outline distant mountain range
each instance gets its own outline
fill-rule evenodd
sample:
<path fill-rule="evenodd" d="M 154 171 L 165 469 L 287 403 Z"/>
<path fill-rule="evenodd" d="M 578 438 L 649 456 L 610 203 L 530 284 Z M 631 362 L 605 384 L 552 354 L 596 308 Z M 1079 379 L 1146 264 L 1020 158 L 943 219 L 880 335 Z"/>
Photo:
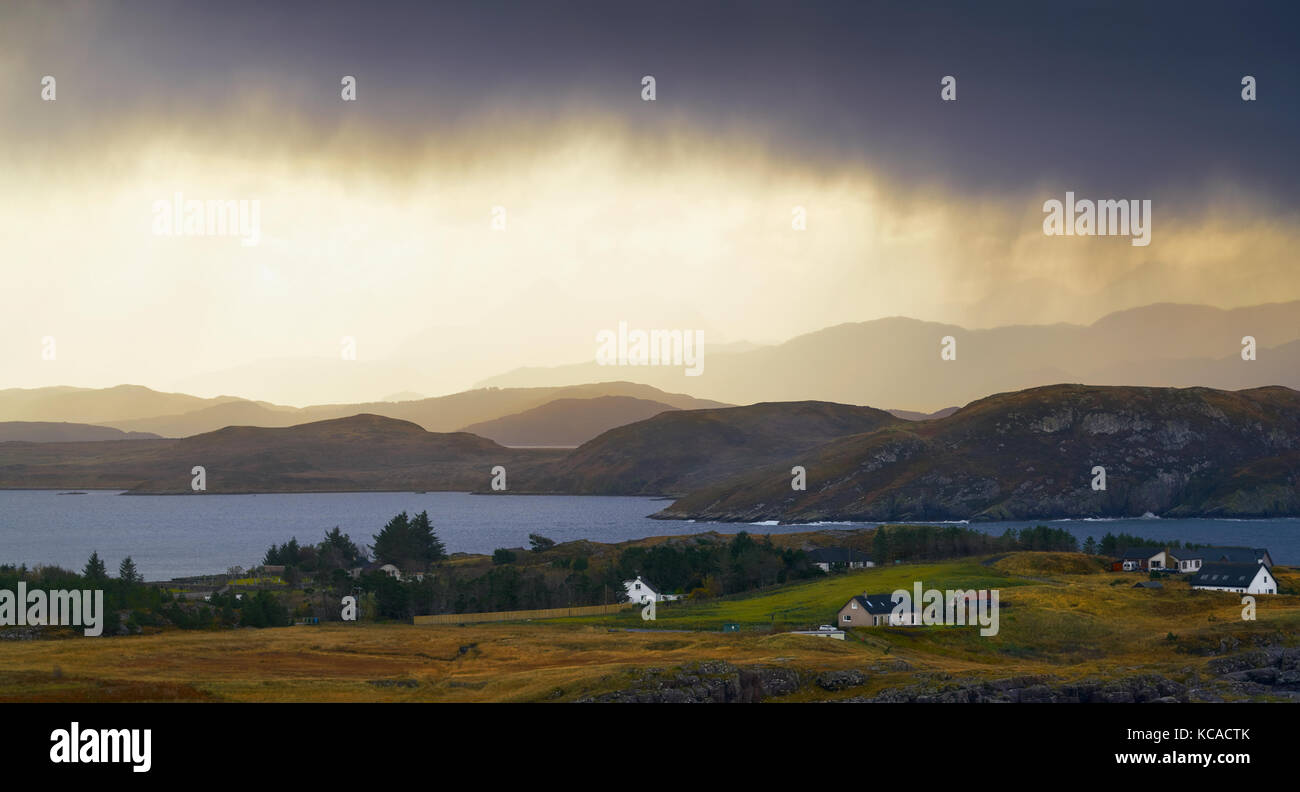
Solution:
<path fill-rule="evenodd" d="M 521 369 L 489 380 L 484 387 L 445 396 L 394 401 L 407 394 L 395 393 L 385 401 L 292 407 L 228 396 L 204 398 L 128 385 L 98 390 L 68 387 L 0 390 L 0 421 L 83 423 L 168 437 L 186 437 L 230 426 L 284 427 L 365 413 L 411 421 L 432 432 L 476 431 L 510 445 L 579 445 L 609 428 L 649 417 L 648 409 L 702 409 L 763 401 L 828 401 L 842 404 L 903 406 L 889 412 L 910 420 L 932 419 L 950 413 L 954 407 L 988 395 L 1063 382 L 1082 382 L 1095 385 L 1204 386 L 1229 390 L 1276 385 L 1300 388 L 1300 305 L 1299 301 L 1225 310 L 1205 306 L 1158 304 L 1110 314 L 1090 325 L 1028 325 L 969 330 L 958 326 L 898 317 L 834 326 L 772 346 L 735 344 L 706 349 L 704 374 L 687 378 L 680 368 L 656 366 L 614 367 L 584 364 L 546 369 Z M 653 402 L 663 408 L 625 403 L 569 403 L 532 413 L 557 400 L 587 400 L 607 397 Z M 1256 360 L 1242 360 L 1242 337 L 1254 338 Z M 941 341 L 950 336 L 955 344 L 956 359 L 943 360 Z M 608 380 L 611 374 L 639 379 L 640 383 Z"/>
<path fill-rule="evenodd" d="M 437 398 L 292 407 L 228 396 L 204 398 L 128 385 L 102 389 L 63 387 L 0 390 L 0 488 L 117 488 L 140 492 L 188 493 L 192 466 L 208 468 L 209 492 L 388 490 L 487 490 L 492 466 L 507 466 L 510 491 L 669 496 L 680 498 L 661 517 L 747 521 L 1007 519 L 1083 516 L 1259 516 L 1300 514 L 1300 301 L 1229 310 L 1166 303 L 1115 313 L 1087 326 L 1062 324 L 973 330 L 903 317 L 840 325 L 767 347 L 740 345 L 707 356 L 703 376 L 686 378 L 678 368 L 579 366 L 517 371 L 493 381 L 554 384 L 482 388 Z M 601 380 L 614 371 L 647 380 L 565 384 L 587 378 Z M 807 490 L 790 489 L 791 467 L 807 470 Z M 1107 489 L 1092 490 L 1090 470 L 1105 467 Z M 746 406 L 672 392 L 683 386 Z M 941 338 L 955 339 L 956 359 L 941 359 Z M 1244 335 L 1255 338 L 1255 361 L 1241 356 Z M 901 404 L 910 409 L 879 410 L 860 404 Z"/>
<path fill-rule="evenodd" d="M 1300 515 L 1300 392 L 1279 386 L 1231 392 L 1202 388 L 1190 389 L 1058 385 L 987 396 L 945 417 L 914 421 L 867 407 L 804 401 L 697 410 L 670 410 L 604 432 L 574 450 L 512 449 L 471 433 L 434 433 L 408 421 L 366 414 L 282 428 L 231 427 L 183 439 L 106 440 L 91 442 L 0 442 L 0 488 L 122 488 L 138 493 L 190 493 L 191 466 L 205 466 L 209 493 L 404 490 L 488 491 L 493 466 L 506 467 L 509 493 L 544 492 L 681 496 L 659 517 L 733 521 L 1042 519 L 1055 517 L 1192 516 L 1249 517 Z M 806 490 L 791 488 L 793 467 L 806 470 Z M 1105 488 L 1094 488 L 1099 467 L 1104 468 Z M 549 409 L 573 417 L 563 402 Z"/>
<path fill-rule="evenodd" d="M 503 437 L 525 438 L 511 444 L 579 445 L 614 425 L 632 422 L 653 414 L 648 410 L 712 408 L 725 404 L 627 382 L 606 382 L 563 387 L 484 389 L 410 401 L 322 405 L 296 408 L 226 396 L 207 399 L 182 394 L 162 393 L 132 384 L 97 390 L 63 387 L 0 390 L 0 422 L 69 421 L 92 423 L 134 433 L 147 433 L 164 437 L 187 437 L 231 426 L 285 427 L 366 413 L 410 421 L 431 432 L 455 432 L 472 425 L 487 429 L 486 437 L 498 430 L 480 425 L 527 412 L 559 400 L 570 400 L 569 406 L 513 419 Z M 583 406 L 575 402 L 613 396 L 629 401 L 587 404 L 592 414 L 583 416 Z M 532 443 L 526 438 L 546 436 L 546 443 Z M 561 420 L 566 409 L 572 417 Z"/>
<path fill-rule="evenodd" d="M 111 388 L 95 389 L 60 386 L 29 389 L 0 389 L 0 421 L 67 422 L 107 425 L 111 422 L 122 423 L 154 416 L 187 413 L 230 403 L 250 403 L 236 397 L 201 398 L 184 394 L 158 392 L 142 386 L 123 385 Z"/>
<path fill-rule="evenodd" d="M 738 352 L 711 352 L 706 342 L 703 374 L 688 378 L 681 367 L 647 366 L 617 368 L 588 363 L 552 368 L 523 368 L 486 380 L 481 385 L 504 387 L 545 386 L 608 379 L 613 370 L 663 389 L 688 389 L 695 395 L 737 404 L 771 401 L 821 400 L 864 405 L 897 404 L 921 412 L 964 403 L 992 394 L 1063 382 L 1105 385 L 1205 386 L 1231 390 L 1272 385 L 1300 388 L 1300 300 L 1226 310 L 1200 305 L 1156 304 L 1110 314 L 1090 325 L 1023 325 L 970 330 L 954 325 L 899 317 L 839 325 L 803 335 L 780 344 Z M 1242 337 L 1255 338 L 1256 360 L 1242 360 Z M 955 360 L 941 359 L 941 339 L 951 336 L 955 342 Z"/>

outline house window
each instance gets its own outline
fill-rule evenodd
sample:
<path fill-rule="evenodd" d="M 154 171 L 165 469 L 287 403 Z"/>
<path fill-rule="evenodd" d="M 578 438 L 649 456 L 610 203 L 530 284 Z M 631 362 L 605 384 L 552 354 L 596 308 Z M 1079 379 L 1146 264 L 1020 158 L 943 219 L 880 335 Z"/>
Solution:
<path fill-rule="evenodd" d="M 843 617 L 843 621 L 846 622 L 851 622 L 851 615 L 847 614 L 846 613 Z"/>
<path fill-rule="evenodd" d="M 851 602 L 851 608 L 853 609 L 857 609 L 858 605 L 857 607 L 856 601 L 852 601 L 854 602 Z"/>

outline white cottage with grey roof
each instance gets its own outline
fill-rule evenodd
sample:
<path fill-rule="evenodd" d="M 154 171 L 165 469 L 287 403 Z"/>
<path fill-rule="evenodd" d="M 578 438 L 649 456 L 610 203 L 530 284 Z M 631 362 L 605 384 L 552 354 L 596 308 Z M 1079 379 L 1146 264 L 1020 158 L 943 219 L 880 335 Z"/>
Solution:
<path fill-rule="evenodd" d="M 1199 572 L 1191 577 L 1189 582 L 1194 589 L 1223 591 L 1246 594 L 1278 594 L 1278 585 L 1269 568 L 1262 563 L 1248 564 L 1226 563 L 1207 563 L 1202 566 Z"/>

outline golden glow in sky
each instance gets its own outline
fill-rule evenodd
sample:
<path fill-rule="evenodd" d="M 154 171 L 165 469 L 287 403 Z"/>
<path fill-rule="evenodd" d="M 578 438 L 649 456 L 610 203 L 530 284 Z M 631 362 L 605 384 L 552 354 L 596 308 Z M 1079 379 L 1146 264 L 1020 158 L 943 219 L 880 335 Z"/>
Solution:
<path fill-rule="evenodd" d="M 5 311 L 0 321 L 5 387 L 134 383 L 195 393 L 314 402 L 376 398 L 395 391 L 450 392 L 518 366 L 558 365 L 592 359 L 597 333 L 618 323 L 703 330 L 712 346 L 743 340 L 768 344 L 839 323 L 902 315 L 972 326 L 1094 320 L 1107 311 L 1160 301 L 1201 302 L 1225 307 L 1300 297 L 1300 280 L 1287 259 L 1296 242 L 1293 226 L 1241 207 L 1188 219 L 1153 208 L 1152 243 L 1139 249 L 1120 238 L 1044 237 L 1041 205 L 1052 189 L 974 198 L 931 184 L 901 186 L 885 182 L 863 163 L 838 163 L 733 137 L 723 141 L 682 124 L 670 136 L 643 134 L 600 114 L 563 124 L 535 124 L 502 116 L 412 142 L 357 125 L 323 138 L 262 108 L 218 128 L 201 129 L 139 118 L 103 136 L 8 153 L 0 196 Z M 231 236 L 155 235 L 155 204 L 179 193 L 192 200 L 257 202 L 261 237 L 252 247 Z M 268 372 L 335 364 L 342 338 L 354 338 L 358 367 L 324 384 L 304 376 L 301 390 L 267 384 Z M 43 361 L 41 341 L 57 341 L 57 359 Z M 792 222 L 802 207 L 807 229 Z"/>

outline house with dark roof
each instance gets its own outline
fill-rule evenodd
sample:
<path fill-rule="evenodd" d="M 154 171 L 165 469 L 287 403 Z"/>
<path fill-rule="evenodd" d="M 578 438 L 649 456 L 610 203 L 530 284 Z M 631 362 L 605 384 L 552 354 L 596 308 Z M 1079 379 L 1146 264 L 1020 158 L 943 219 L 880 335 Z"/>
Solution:
<path fill-rule="evenodd" d="M 1246 594 L 1278 594 L 1278 585 L 1269 567 L 1262 563 L 1206 563 L 1189 581 L 1193 589 L 1224 591 Z"/>
<path fill-rule="evenodd" d="M 1124 549 L 1112 565 L 1112 571 L 1142 571 L 1146 570 L 1154 548 L 1146 547 Z"/>
<path fill-rule="evenodd" d="M 1271 570 L 1273 562 L 1267 549 L 1232 546 L 1212 546 L 1193 550 L 1180 551 L 1180 563 L 1179 572 L 1197 572 L 1207 563 L 1262 564 Z"/>
<path fill-rule="evenodd" d="M 895 605 L 891 594 L 865 594 L 854 596 L 839 610 L 836 621 L 840 628 L 867 626 L 916 626 L 915 614 L 910 611 L 902 614 L 894 615 Z"/>
<path fill-rule="evenodd" d="M 806 553 L 814 565 L 829 573 L 832 567 L 838 566 L 849 569 L 857 569 L 875 566 L 867 554 L 855 549 L 836 547 L 814 549 Z"/>

